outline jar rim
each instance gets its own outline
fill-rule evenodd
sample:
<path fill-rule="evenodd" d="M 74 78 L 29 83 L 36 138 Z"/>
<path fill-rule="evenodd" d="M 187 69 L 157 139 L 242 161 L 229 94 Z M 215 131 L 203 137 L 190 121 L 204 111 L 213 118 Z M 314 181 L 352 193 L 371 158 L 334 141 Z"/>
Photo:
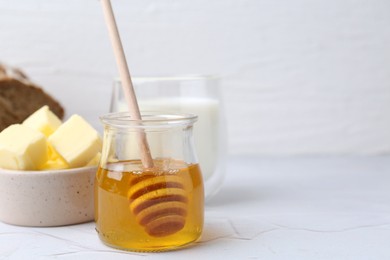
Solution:
<path fill-rule="evenodd" d="M 175 113 L 159 111 L 141 111 L 141 120 L 133 119 L 129 112 L 117 112 L 105 114 L 100 117 L 101 122 L 106 125 L 119 128 L 125 128 L 132 127 L 130 128 L 161 127 L 169 127 L 181 125 L 191 125 L 197 121 L 198 117 L 197 115 L 188 113 Z"/>
<path fill-rule="evenodd" d="M 165 81 L 184 81 L 203 80 L 216 80 L 220 79 L 220 77 L 216 75 L 212 74 L 185 74 L 179 75 L 174 74 L 170 75 L 146 75 L 132 76 L 133 80 L 138 81 L 144 82 Z M 120 77 L 115 77 L 114 80 L 116 82 L 121 82 L 121 81 Z"/>

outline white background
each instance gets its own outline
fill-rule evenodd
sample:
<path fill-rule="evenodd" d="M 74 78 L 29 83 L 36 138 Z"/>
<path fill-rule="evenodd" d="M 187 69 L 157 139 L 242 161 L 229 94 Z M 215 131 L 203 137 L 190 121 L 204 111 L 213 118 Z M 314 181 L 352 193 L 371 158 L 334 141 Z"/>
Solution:
<path fill-rule="evenodd" d="M 173 75 L 193 73 L 216 74 L 222 76 L 222 87 L 229 132 L 229 150 L 230 154 L 261 155 L 291 155 L 390 154 L 390 1 L 386 0 L 213 0 L 112 0 L 132 75 Z M 112 79 L 118 75 L 99 0 L 0 0 L 0 61 L 22 68 L 32 79 L 61 101 L 67 111 L 67 116 L 78 112 L 95 125 L 99 125 L 97 116 L 108 111 Z"/>

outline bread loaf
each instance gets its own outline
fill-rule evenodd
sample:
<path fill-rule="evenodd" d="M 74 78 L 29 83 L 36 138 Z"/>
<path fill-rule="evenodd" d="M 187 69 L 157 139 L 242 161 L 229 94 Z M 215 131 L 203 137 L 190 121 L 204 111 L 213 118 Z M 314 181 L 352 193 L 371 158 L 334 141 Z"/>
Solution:
<path fill-rule="evenodd" d="M 63 119 L 64 113 L 63 107 L 51 96 L 43 91 L 43 89 L 29 81 L 26 75 L 22 71 L 0 64 L 0 131 L 12 124 L 20 123 L 30 115 L 44 105 L 48 105 L 51 111 L 57 115 L 61 119 Z"/>

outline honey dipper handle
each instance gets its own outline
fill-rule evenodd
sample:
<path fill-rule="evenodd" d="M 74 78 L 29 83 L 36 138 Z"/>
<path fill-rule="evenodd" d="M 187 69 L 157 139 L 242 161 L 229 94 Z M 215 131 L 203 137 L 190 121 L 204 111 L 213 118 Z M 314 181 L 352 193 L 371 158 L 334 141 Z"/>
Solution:
<path fill-rule="evenodd" d="M 110 0 L 102 0 L 103 10 L 105 19 L 108 29 L 110 38 L 113 48 L 121 80 L 124 93 L 128 107 L 131 118 L 137 120 L 142 120 L 136 96 L 134 90 L 130 74 L 124 52 L 120 37 L 116 23 Z M 145 168 L 153 168 L 153 162 L 150 151 L 145 132 L 140 129 L 138 137 L 138 141 L 141 157 L 142 163 Z"/>

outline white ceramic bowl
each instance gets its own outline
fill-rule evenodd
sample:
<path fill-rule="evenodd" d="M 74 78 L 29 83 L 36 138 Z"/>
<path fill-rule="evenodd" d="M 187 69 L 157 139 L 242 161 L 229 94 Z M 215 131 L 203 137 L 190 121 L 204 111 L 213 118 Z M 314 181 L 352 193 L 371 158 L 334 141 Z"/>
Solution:
<path fill-rule="evenodd" d="M 39 171 L 17 171 L 0 169 L 0 220 L 5 223 L 24 226 L 59 226 L 87 222 L 94 219 L 94 179 L 97 167 L 84 167 L 74 169 Z"/>

